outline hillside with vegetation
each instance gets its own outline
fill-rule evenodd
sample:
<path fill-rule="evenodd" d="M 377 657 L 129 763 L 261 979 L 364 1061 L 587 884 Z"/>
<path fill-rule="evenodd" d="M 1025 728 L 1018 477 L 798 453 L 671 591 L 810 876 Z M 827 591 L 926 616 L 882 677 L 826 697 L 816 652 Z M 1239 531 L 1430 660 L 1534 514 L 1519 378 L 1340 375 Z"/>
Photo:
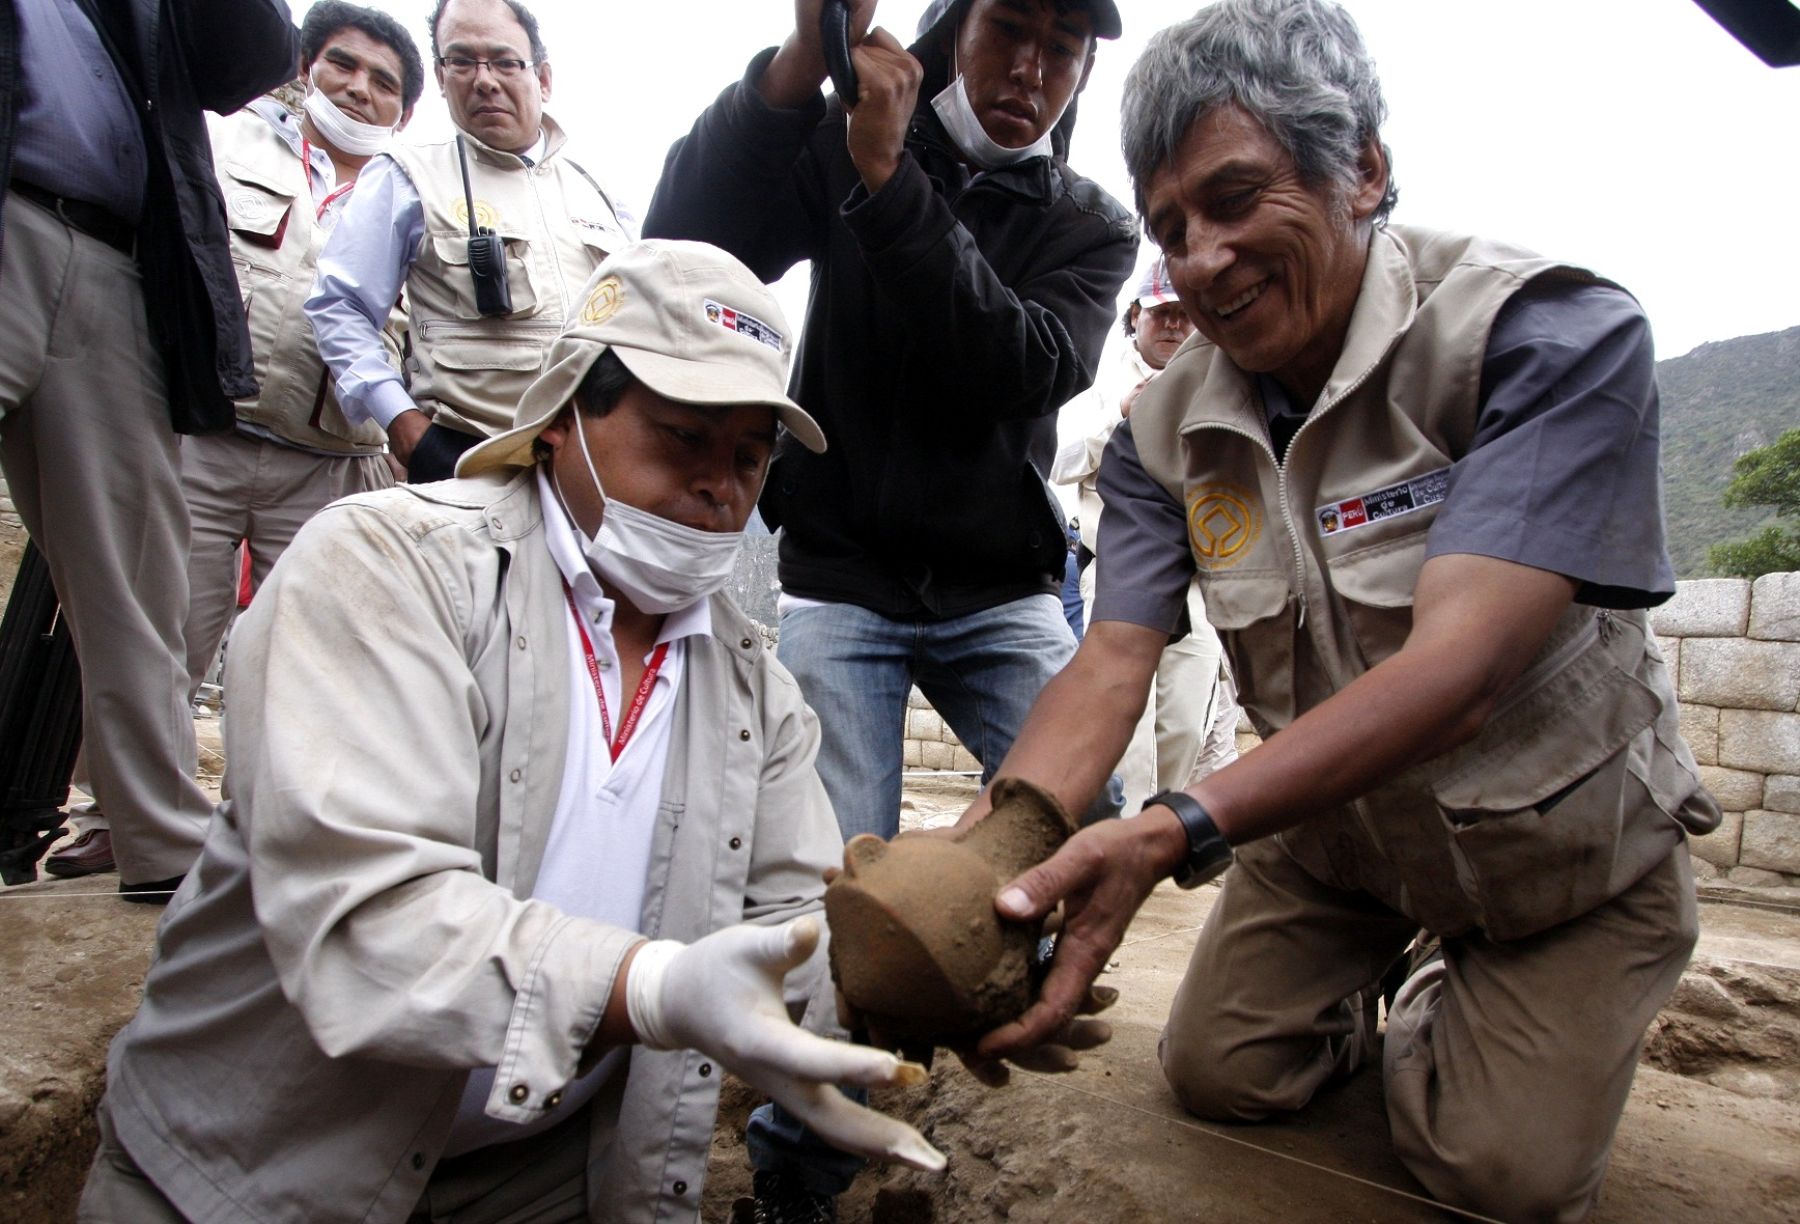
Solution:
<path fill-rule="evenodd" d="M 1678 578 L 1709 577 L 1706 555 L 1709 545 L 1749 535 L 1771 518 L 1768 508 L 1726 509 L 1720 502 L 1737 457 L 1770 443 L 1786 431 L 1800 425 L 1800 328 L 1704 344 L 1682 356 L 1657 363 L 1662 408 L 1665 499 L 1669 546 Z"/>

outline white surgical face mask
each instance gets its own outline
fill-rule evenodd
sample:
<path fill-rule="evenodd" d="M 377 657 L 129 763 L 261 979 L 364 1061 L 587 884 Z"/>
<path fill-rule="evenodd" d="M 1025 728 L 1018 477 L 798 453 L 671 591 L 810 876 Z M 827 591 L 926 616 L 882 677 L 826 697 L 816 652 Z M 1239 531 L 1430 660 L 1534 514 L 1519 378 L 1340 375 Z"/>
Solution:
<path fill-rule="evenodd" d="M 743 531 L 725 533 L 696 530 L 606 496 L 585 439 L 579 407 L 572 425 L 593 483 L 605 507 L 598 536 L 589 538 L 563 500 L 563 507 L 583 544 L 584 554 L 594 572 L 610 590 L 622 595 L 641 611 L 658 616 L 687 608 L 722 588 L 730 579 L 743 541 Z"/>
<path fill-rule="evenodd" d="M 325 140 L 339 151 L 350 156 L 367 157 L 382 152 L 392 139 L 395 128 L 363 123 L 351 118 L 335 105 L 315 81 L 304 102 L 306 113 Z"/>
<path fill-rule="evenodd" d="M 954 143 L 969 161 L 985 170 L 1013 165 L 1033 157 L 1050 155 L 1053 151 L 1052 134 L 1060 114 L 1031 145 L 1015 149 L 1002 146 L 988 135 L 971 106 L 963 73 L 957 72 L 952 82 L 933 98 L 931 105 Z"/>

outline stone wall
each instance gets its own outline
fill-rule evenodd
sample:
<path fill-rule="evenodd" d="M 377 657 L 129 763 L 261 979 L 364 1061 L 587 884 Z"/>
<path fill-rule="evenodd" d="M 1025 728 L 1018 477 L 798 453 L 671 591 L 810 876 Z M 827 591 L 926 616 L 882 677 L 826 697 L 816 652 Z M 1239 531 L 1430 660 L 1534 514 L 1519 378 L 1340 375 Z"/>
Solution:
<path fill-rule="evenodd" d="M 1718 830 L 1691 842 L 1699 873 L 1743 884 L 1794 884 L 1800 876 L 1800 573 L 1782 573 L 1755 579 L 1711 579 L 1680 582 L 1676 597 L 1652 613 L 1652 624 L 1676 682 L 1681 704 L 1682 732 L 1700 765 L 1702 777 L 1726 814 Z"/>
<path fill-rule="evenodd" d="M 903 765 L 904 770 L 924 770 L 980 773 L 981 765 L 962 744 L 916 687 L 910 691 L 906 714 Z"/>

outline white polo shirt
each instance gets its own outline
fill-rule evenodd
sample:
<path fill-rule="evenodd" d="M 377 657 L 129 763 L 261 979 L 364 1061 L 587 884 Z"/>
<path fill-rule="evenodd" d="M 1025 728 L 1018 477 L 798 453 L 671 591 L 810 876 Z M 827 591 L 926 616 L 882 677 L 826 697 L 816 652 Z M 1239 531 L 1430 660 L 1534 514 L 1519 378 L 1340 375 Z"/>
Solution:
<path fill-rule="evenodd" d="M 657 643 L 670 646 L 633 732 L 616 762 L 605 741 L 598 702 L 580 635 L 572 621 L 566 622 L 570 701 L 566 755 L 560 794 L 532 897 L 573 915 L 639 931 L 647 874 L 672 730 L 675 701 L 684 670 L 686 638 L 711 634 L 710 603 L 704 598 L 691 607 L 666 615 Z M 615 604 L 603 594 L 544 466 L 537 471 L 547 546 L 569 590 L 592 646 L 615 735 L 633 698 L 620 692 L 619 661 L 611 630 Z M 483 1112 L 492 1086 L 493 1068 L 472 1072 L 445 1150 L 446 1157 L 522 1137 L 558 1123 L 586 1103 L 623 1063 L 624 1049 L 615 1049 L 564 1091 L 562 1105 L 527 1126 L 495 1120 Z"/>

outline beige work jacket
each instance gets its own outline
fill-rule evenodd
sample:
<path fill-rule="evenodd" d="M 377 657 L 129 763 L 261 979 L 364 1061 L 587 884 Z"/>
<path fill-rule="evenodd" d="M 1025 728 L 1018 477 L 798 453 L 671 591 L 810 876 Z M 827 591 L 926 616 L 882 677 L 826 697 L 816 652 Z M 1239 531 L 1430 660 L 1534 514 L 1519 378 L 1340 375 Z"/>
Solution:
<path fill-rule="evenodd" d="M 1534 277 L 1592 275 L 1489 241 L 1396 226 L 1376 232 L 1344 349 L 1317 403 L 1279 464 L 1272 451 L 1256 385 L 1214 346 L 1197 337 L 1181 350 L 1133 408 L 1132 429 L 1145 470 L 1186 508 L 1190 541 L 1209 619 L 1222 635 L 1245 709 L 1266 738 L 1400 649 L 1410 631 L 1413 594 L 1449 466 L 1468 451 L 1477 419 L 1480 374 L 1492 322 L 1506 298 Z M 1642 613 L 1573 606 L 1476 739 L 1399 777 L 1343 810 L 1316 817 L 1278 836 L 1294 857 L 1328 884 L 1363 889 L 1445 936 L 1480 928 L 1496 939 L 1520 938 L 1574 917 L 1615 896 L 1668 856 L 1685 831 L 1708 832 L 1720 818 L 1678 729 L 1674 687 Z M 1342 531 L 1324 509 L 1409 482 L 1420 508 Z"/>
<path fill-rule="evenodd" d="M 490 1115 L 528 1121 L 599 1052 L 587 1048 L 625 952 L 640 936 L 530 900 L 561 786 L 570 682 L 562 579 L 545 546 L 536 480 L 526 473 L 393 489 L 338 501 L 306 525 L 233 634 L 228 793 L 200 859 L 163 919 L 142 1006 L 110 1050 L 108 1105 L 125 1148 L 181 1210 L 196 1221 L 402 1221 L 412 1209 L 443 1150 L 470 1067 L 497 1067 Z M 841 838 L 813 766 L 819 728 L 793 682 L 734 604 L 716 596 L 712 636 L 689 640 L 648 875 L 642 934 L 688 941 L 738 921 L 776 922 L 820 908 L 822 870 L 841 861 Z M 592 1103 L 590 1219 L 612 1221 L 693 1219 L 698 1211 L 720 1078 L 700 1054 L 637 1049 Z M 820 996 L 808 1026 L 827 1027 L 834 1013 L 823 949 L 787 983 L 795 1002 Z"/>
<path fill-rule="evenodd" d="M 455 140 L 397 147 L 389 152 L 410 178 L 423 203 L 425 234 L 405 284 L 414 337 L 408 364 L 412 400 L 448 427 L 484 436 L 511 428 L 518 403 L 597 265 L 630 240 L 611 203 L 587 170 L 567 158 L 563 130 L 545 115 L 548 144 L 544 159 L 528 168 L 521 158 L 465 137 L 476 221 L 503 236 L 512 313 L 485 319 L 478 310 L 468 263 L 469 212 Z"/>
<path fill-rule="evenodd" d="M 248 108 L 224 117 L 209 116 L 215 166 L 230 231 L 230 249 L 249 328 L 258 396 L 236 402 L 236 416 L 307 448 L 350 454 L 377 454 L 386 449 L 386 433 L 372 422 L 350 423 L 341 410 L 303 305 L 311 290 L 325 234 L 318 221 L 307 172 L 299 156 L 267 119 Z M 397 306 L 382 334 L 390 363 L 398 370 L 407 317 Z"/>

